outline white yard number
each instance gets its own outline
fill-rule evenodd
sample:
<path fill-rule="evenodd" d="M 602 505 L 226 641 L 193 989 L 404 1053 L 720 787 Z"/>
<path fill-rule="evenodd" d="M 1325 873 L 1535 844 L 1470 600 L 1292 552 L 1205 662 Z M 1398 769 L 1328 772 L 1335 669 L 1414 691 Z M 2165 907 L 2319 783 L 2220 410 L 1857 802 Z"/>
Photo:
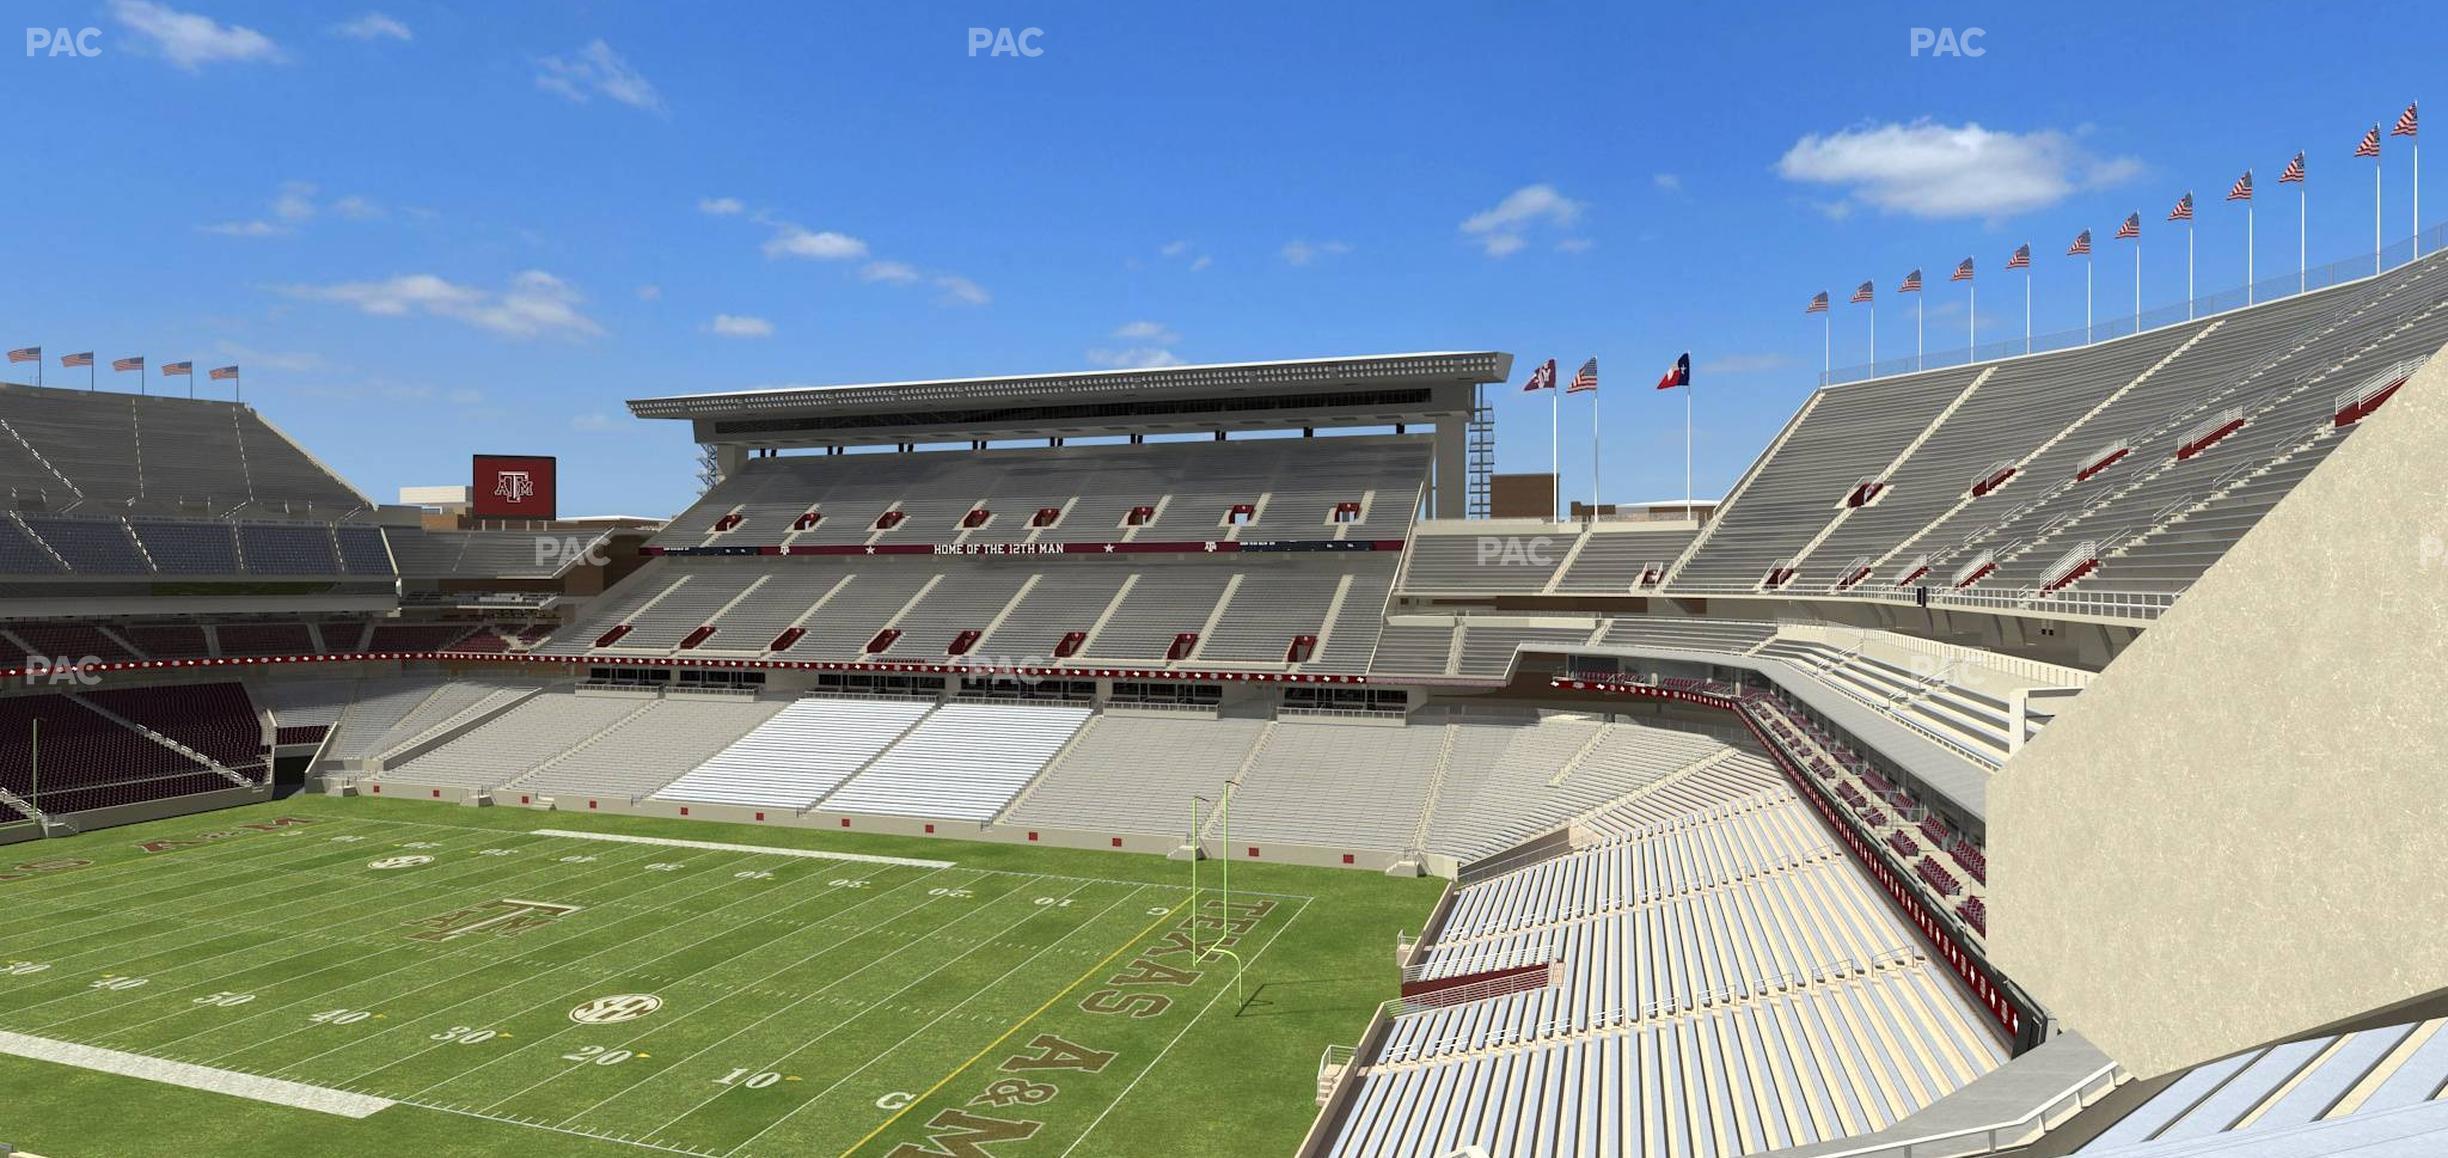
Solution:
<path fill-rule="evenodd" d="M 313 1023 L 333 1025 L 348 1025 L 363 1022 L 374 1015 L 369 1011 L 342 1009 L 336 1009 L 315 1013 L 308 1019 Z"/>
<path fill-rule="evenodd" d="M 660 872 L 669 872 L 676 871 L 683 867 L 680 863 L 657 862 L 644 865 L 645 871 Z"/>
<path fill-rule="evenodd" d="M 768 880 L 773 879 L 774 875 L 771 871 L 755 870 L 747 870 L 734 873 L 734 878 L 744 880 Z"/>
<path fill-rule="evenodd" d="M 837 888 L 856 889 L 862 889 L 869 886 L 870 881 L 866 879 L 858 879 L 838 878 L 828 881 L 829 886 Z"/>
<path fill-rule="evenodd" d="M 140 977 L 106 976 L 88 984 L 90 989 L 120 991 L 133 989 L 147 984 L 149 979 Z"/>
<path fill-rule="evenodd" d="M 11 976 L 20 976 L 34 974 L 48 970 L 51 966 L 47 963 L 24 961 L 11 961 L 0 967 L 0 975 Z"/>
<path fill-rule="evenodd" d="M 443 1032 L 429 1035 L 429 1040 L 445 1043 L 468 1044 L 479 1044 L 499 1036 L 495 1030 L 462 1026 L 453 1026 Z"/>
<path fill-rule="evenodd" d="M 429 849 L 441 847 L 437 842 L 424 841 L 404 843 L 401 847 L 411 849 Z"/>
<path fill-rule="evenodd" d="M 958 899 L 970 898 L 974 895 L 971 890 L 964 888 L 939 888 L 930 889 L 928 895 L 938 897 Z"/>
<path fill-rule="evenodd" d="M 330 838 L 331 842 L 338 843 L 354 843 L 363 841 L 365 838 L 359 835 L 339 835 Z"/>
<path fill-rule="evenodd" d="M 582 1047 L 575 1051 L 561 1055 L 563 1060 L 604 1066 L 617 1065 L 635 1056 L 633 1052 L 625 1049 L 608 1049 L 602 1046 L 591 1045 Z"/>
<path fill-rule="evenodd" d="M 250 993 L 236 993 L 223 991 L 192 999 L 192 1004 L 203 1006 L 232 1007 L 243 1005 L 255 1000 L 255 995 Z"/>
<path fill-rule="evenodd" d="M 1046 907 L 1069 907 L 1072 903 L 1072 898 L 1038 897 L 1033 900 L 1036 905 Z"/>
<path fill-rule="evenodd" d="M 593 855 L 575 854 L 558 858 L 560 863 L 569 863 L 573 864 L 594 862 L 597 858 Z"/>
<path fill-rule="evenodd" d="M 477 855 L 493 857 L 508 856 L 513 854 L 513 850 L 502 848 L 489 848 L 479 851 Z"/>
<path fill-rule="evenodd" d="M 740 1086 L 750 1089 L 766 1089 L 782 1081 L 782 1075 L 774 1071 L 752 1072 L 743 1066 L 732 1070 L 724 1078 L 716 1079 L 715 1084 L 730 1086 Z"/>

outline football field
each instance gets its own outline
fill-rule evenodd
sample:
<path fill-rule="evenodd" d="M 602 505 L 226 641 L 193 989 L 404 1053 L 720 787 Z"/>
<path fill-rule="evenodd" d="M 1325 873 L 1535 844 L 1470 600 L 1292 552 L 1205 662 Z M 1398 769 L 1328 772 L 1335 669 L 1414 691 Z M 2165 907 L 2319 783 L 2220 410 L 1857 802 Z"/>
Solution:
<path fill-rule="evenodd" d="M 0 1139 L 39 1152 L 76 1153 L 94 1120 L 161 1101 L 206 1131 L 294 1138 L 273 1152 L 432 1152 L 436 1147 L 586 1154 L 638 1150 L 704 1155 L 914 1153 L 1081 1154 L 1186 1153 L 1288 1152 L 1312 1115 L 1317 1051 L 1356 1038 L 1375 1003 L 1394 992 L 1391 934 L 1423 919 L 1438 886 L 1354 872 L 1237 864 L 1229 901 L 1210 862 L 1193 899 L 1188 865 L 1149 857 L 714 824 L 309 798 L 0 849 L 0 1055 L 0 1086 L 31 1093 Z"/>

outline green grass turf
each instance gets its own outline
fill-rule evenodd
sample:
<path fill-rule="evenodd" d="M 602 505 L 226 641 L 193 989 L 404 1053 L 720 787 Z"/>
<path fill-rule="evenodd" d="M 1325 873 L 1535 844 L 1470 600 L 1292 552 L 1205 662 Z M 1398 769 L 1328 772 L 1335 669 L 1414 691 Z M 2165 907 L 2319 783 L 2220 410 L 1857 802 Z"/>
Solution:
<path fill-rule="evenodd" d="M 1186 864 L 1144 856 L 757 826 L 312 797 L 0 849 L 0 867 L 62 858 L 92 863 L 0 881 L 0 1030 L 387 1097 L 403 1103 L 360 1121 L 14 1057 L 0 1057 L 1 1141 L 55 1155 L 209 1152 L 375 1156 L 512 1150 L 524 1153 L 870 1154 L 961 1135 L 995 1155 L 1288 1153 L 1312 1121 L 1318 1051 L 1356 1038 L 1375 1004 L 1395 993 L 1391 934 L 1420 927 L 1441 882 L 1246 862 L 1234 865 L 1228 911 L 1211 861 L 1194 910 Z M 942 869 L 538 836 L 547 828 L 953 861 Z M 499 924 L 435 941 L 429 920 L 506 899 L 580 907 L 506 935 Z M 627 1022 L 581 1025 L 570 1013 L 593 998 L 651 993 L 661 1007 Z M 1203 946 L 1223 935 L 1247 963 L 1238 995 L 1231 960 L 1186 951 L 1193 922 Z M 140 841 L 236 835 L 148 853 Z M 282 816 L 313 822 L 268 832 L 242 829 Z M 376 870 L 374 860 L 426 856 L 431 863 Z"/>

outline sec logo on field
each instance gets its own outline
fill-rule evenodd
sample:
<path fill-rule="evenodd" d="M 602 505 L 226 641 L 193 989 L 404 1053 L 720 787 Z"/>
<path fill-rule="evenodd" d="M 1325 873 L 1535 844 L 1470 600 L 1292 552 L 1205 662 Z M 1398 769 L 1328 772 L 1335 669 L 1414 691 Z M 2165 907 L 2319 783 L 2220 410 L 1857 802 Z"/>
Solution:
<path fill-rule="evenodd" d="M 414 867 L 432 863 L 434 858 L 427 855 L 401 855 L 376 860 L 369 863 L 368 868 L 382 870 Z"/>
<path fill-rule="evenodd" d="M 574 1023 L 593 1025 L 620 1023 L 641 1018 L 658 1010 L 663 1003 L 658 996 L 650 994 L 625 994 L 598 998 L 573 1008 L 568 1015 Z"/>

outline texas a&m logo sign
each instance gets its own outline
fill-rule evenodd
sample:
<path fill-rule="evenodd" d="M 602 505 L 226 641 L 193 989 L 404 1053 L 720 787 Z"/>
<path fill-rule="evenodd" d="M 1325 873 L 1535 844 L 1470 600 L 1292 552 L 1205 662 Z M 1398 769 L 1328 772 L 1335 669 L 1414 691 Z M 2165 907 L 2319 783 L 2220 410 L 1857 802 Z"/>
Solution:
<path fill-rule="evenodd" d="M 471 497 L 473 514 L 479 518 L 548 519 L 556 518 L 556 458 L 549 456 L 475 455 Z"/>

